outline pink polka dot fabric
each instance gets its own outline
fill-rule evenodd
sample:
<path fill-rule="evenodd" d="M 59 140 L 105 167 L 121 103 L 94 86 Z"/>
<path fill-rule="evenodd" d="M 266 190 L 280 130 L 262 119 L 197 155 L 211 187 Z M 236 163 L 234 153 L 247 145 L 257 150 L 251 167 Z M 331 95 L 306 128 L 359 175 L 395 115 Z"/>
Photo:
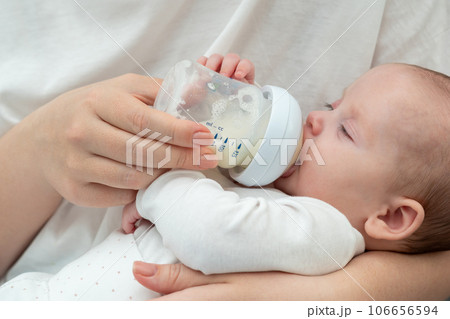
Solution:
<path fill-rule="evenodd" d="M 6 283 L 0 289 L 0 300 L 148 300 L 160 295 L 143 287 L 134 279 L 132 272 L 132 265 L 135 260 L 144 260 L 139 252 L 133 234 L 126 235 L 118 229 L 112 233 L 106 240 L 75 261 L 67 265 L 55 275 L 39 273 L 25 273 Z"/>

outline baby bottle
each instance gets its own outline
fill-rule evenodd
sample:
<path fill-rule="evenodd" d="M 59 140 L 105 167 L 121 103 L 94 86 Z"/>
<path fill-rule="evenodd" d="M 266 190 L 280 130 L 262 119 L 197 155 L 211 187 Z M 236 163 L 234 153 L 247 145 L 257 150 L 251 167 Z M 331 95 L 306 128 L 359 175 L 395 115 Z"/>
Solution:
<path fill-rule="evenodd" d="M 226 77 L 195 62 L 185 60 L 176 64 L 165 77 L 154 104 L 155 108 L 161 110 L 181 119 L 191 120 L 206 126 L 214 136 L 214 142 L 210 147 L 214 147 L 219 160 L 219 167 L 229 169 L 230 176 L 240 183 L 247 186 L 266 185 L 272 182 L 282 175 L 287 168 L 295 161 L 301 146 L 302 124 L 301 110 L 295 99 L 285 89 L 268 85 L 261 88 Z"/>

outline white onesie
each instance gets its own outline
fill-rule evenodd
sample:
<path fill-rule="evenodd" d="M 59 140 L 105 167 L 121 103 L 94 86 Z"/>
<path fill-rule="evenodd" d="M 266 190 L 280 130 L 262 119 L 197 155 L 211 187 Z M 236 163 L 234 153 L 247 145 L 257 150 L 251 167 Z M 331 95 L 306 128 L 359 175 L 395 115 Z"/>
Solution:
<path fill-rule="evenodd" d="M 356 255 L 364 251 L 364 241 L 362 235 L 354 229 L 343 214 L 323 201 L 306 197 L 291 197 L 275 189 L 265 189 L 234 187 L 225 187 L 198 171 L 172 170 L 158 178 L 145 190 L 139 191 L 136 202 L 139 214 L 154 223 L 155 227 L 145 221 L 139 226 L 134 235 L 126 235 L 119 230 L 112 233 L 105 241 L 65 267 L 55 275 L 39 273 L 25 273 L 9 281 L 0 288 L 0 300 L 145 300 L 159 295 L 142 287 L 134 279 L 132 273 L 132 263 L 136 260 L 158 263 L 174 263 L 179 261 L 206 274 L 219 273 L 275 270 L 308 275 L 318 275 L 334 271 L 344 266 Z"/>

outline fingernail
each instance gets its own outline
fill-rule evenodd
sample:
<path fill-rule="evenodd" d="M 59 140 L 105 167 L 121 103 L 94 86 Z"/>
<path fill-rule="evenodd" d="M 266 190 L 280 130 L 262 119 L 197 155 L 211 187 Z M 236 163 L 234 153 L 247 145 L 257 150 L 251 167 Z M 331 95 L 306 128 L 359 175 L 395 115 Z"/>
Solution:
<path fill-rule="evenodd" d="M 150 277 L 156 274 L 157 270 L 158 270 L 157 265 L 154 264 L 137 261 L 136 260 L 133 264 L 133 272 L 136 274 L 142 275 L 143 276 Z"/>
<path fill-rule="evenodd" d="M 244 73 L 240 71 L 239 71 L 235 73 L 235 77 L 240 78 L 244 77 Z"/>

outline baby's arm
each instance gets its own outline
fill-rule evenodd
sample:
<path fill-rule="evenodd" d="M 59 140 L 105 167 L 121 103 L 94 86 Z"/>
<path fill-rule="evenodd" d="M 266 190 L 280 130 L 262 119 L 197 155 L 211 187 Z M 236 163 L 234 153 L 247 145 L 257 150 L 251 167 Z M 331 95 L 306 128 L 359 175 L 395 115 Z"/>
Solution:
<path fill-rule="evenodd" d="M 355 234 L 345 217 L 330 206 L 322 207 L 318 200 L 289 197 L 273 191 L 270 196 L 261 190 L 258 196 L 253 197 L 241 196 L 233 190 L 226 191 L 216 182 L 195 171 L 173 170 L 157 179 L 146 191 L 142 190 L 138 193 L 136 205 L 140 214 L 154 223 L 161 235 L 165 246 L 170 249 L 181 262 L 192 268 L 200 270 L 205 273 L 215 273 L 277 270 L 296 273 L 313 274 L 324 273 L 340 268 L 321 248 L 325 248 L 342 267 L 357 253 L 363 249 L 360 245 L 355 249 Z M 251 192 L 259 190 L 246 189 Z"/>

